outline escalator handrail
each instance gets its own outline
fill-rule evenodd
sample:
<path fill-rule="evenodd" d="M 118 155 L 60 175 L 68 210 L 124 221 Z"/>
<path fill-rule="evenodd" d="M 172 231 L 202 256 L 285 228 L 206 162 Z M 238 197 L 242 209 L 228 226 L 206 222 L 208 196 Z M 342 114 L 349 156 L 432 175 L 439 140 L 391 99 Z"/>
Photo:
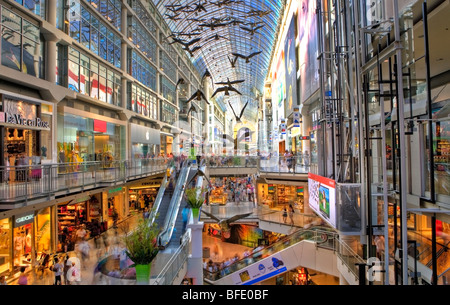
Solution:
<path fill-rule="evenodd" d="M 164 224 L 162 229 L 158 237 L 159 246 L 165 247 L 170 241 L 173 231 L 175 221 L 178 213 L 179 207 L 182 197 L 182 188 L 186 183 L 191 166 L 187 160 L 185 160 L 181 170 L 169 205 L 169 209 L 166 215 Z"/>
<path fill-rule="evenodd" d="M 160 206 L 165 193 L 166 188 L 168 180 L 167 170 L 171 169 L 172 165 L 168 165 L 166 171 L 166 172 L 162 181 L 153 205 L 150 216 L 149 215 L 150 223 L 153 223 L 158 215 Z"/>
<path fill-rule="evenodd" d="M 324 232 L 328 236 L 330 233 L 334 239 L 338 235 L 336 232 L 324 230 L 324 227 L 314 227 L 307 229 L 299 230 L 290 235 L 286 236 L 278 241 L 255 252 L 250 255 L 239 260 L 225 267 L 212 272 L 208 270 L 204 269 L 205 273 L 214 275 L 210 278 L 218 279 L 221 278 L 257 262 L 258 261 L 285 249 L 301 241 L 306 240 L 312 240 L 309 238 L 303 238 L 298 240 L 294 243 L 289 243 L 288 247 L 282 247 L 284 248 L 274 251 L 270 250 L 274 248 L 283 245 L 288 241 L 290 241 L 295 237 L 312 233 L 314 237 L 320 237 Z M 222 271 L 226 270 L 228 271 L 221 277 Z M 264 256 L 267 251 L 270 255 Z M 249 259 L 252 259 L 250 263 L 249 264 Z M 316 234 L 320 232 L 320 235 Z"/>

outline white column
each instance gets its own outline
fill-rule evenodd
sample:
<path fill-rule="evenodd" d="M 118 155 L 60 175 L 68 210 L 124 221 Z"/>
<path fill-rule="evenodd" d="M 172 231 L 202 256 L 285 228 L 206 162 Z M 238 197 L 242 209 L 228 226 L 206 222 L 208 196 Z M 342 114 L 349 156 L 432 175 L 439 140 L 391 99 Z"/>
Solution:
<path fill-rule="evenodd" d="M 202 233 L 204 224 L 202 221 L 197 223 L 190 223 L 186 226 L 191 229 L 191 253 L 188 259 L 188 265 L 187 276 L 193 279 L 193 285 L 203 285 L 203 256 Z"/>

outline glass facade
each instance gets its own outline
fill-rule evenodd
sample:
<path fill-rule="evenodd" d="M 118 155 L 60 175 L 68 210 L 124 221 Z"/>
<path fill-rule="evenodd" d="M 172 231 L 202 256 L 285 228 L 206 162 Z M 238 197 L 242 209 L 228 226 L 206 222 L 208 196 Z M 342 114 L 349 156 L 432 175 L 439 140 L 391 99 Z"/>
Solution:
<path fill-rule="evenodd" d="M 157 101 L 156 95 L 145 89 L 141 86 L 134 84 L 129 85 L 130 90 L 128 95 L 129 99 L 128 104 L 128 109 L 152 119 L 158 120 Z"/>
<path fill-rule="evenodd" d="M 94 8 L 118 30 L 120 30 L 121 24 L 121 18 L 122 4 L 120 0 L 94 0 L 90 1 L 90 3 Z"/>
<path fill-rule="evenodd" d="M 160 54 L 160 69 L 167 75 L 169 79 L 175 82 L 177 82 L 177 76 L 176 69 L 177 69 L 176 65 L 170 58 L 170 56 L 166 54 L 167 53 L 161 51 Z"/>
<path fill-rule="evenodd" d="M 122 90 L 121 85 L 121 74 L 118 73 L 110 69 L 73 48 L 69 46 L 68 51 L 68 88 L 104 102 L 120 106 Z"/>
<path fill-rule="evenodd" d="M 121 66 L 121 41 L 120 37 L 93 14 L 83 5 L 74 1 L 69 10 L 69 22 L 70 28 L 69 33 L 72 38 L 100 57 L 118 68 Z"/>
<path fill-rule="evenodd" d="M 169 124 L 173 124 L 177 119 L 177 111 L 175 107 L 171 104 L 165 101 L 160 101 L 161 106 L 161 110 L 160 111 L 161 115 L 160 120 L 164 122 Z"/>
<path fill-rule="evenodd" d="M 148 59 L 154 63 L 156 63 L 157 51 L 157 45 L 156 41 L 146 27 L 142 25 L 140 20 L 133 16 L 129 20 L 128 35 L 128 39 L 133 42 L 136 46 Z"/>
<path fill-rule="evenodd" d="M 139 55 L 136 51 L 132 50 L 131 52 L 129 70 L 129 74 L 144 85 L 148 87 L 157 93 L 156 76 L 156 68 L 147 61 L 143 56 Z"/>
<path fill-rule="evenodd" d="M 124 125 L 120 125 L 105 121 L 68 114 L 62 115 L 58 115 L 58 124 L 60 132 L 58 134 L 58 162 L 63 163 L 68 162 L 76 164 L 81 162 L 92 161 L 120 161 L 125 159 L 126 153 L 126 129 Z"/>
<path fill-rule="evenodd" d="M 43 19 L 45 19 L 46 9 L 46 1 L 44 0 L 35 0 L 31 1 L 23 0 L 13 0 L 17 3 L 21 5 L 30 11 L 34 14 L 42 18 Z"/>
<path fill-rule="evenodd" d="M 17 14 L 1 6 L 1 25 L 2 39 L 1 43 L 2 57 L 1 61 L 2 65 L 36 77 L 43 78 L 44 61 L 43 56 L 43 44 L 41 40 L 39 27 Z"/>

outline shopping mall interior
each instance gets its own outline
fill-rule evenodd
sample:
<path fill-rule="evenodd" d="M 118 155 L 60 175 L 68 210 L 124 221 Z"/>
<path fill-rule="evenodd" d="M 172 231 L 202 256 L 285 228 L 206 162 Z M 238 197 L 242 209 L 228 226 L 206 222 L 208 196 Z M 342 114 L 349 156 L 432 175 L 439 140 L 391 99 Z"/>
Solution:
<path fill-rule="evenodd" d="M 1 55 L 0 72 L 0 179 L 0 284 L 13 285 L 254 285 L 280 286 L 285 285 L 449 285 L 450 277 L 450 78 L 450 1 L 444 0 L 102 0 L 0 0 Z"/>

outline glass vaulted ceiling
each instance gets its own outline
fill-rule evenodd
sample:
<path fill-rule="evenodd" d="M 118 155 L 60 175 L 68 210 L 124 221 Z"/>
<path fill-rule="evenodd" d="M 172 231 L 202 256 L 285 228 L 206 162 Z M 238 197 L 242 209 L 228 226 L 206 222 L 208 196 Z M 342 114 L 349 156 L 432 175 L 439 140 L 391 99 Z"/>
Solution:
<path fill-rule="evenodd" d="M 222 92 L 218 92 L 215 96 L 217 101 L 226 105 L 230 103 L 238 116 L 242 108 L 249 101 L 244 113 L 245 118 L 253 121 L 257 120 L 257 102 L 255 98 L 255 89 L 262 93 L 267 72 L 270 63 L 273 45 L 277 34 L 278 25 L 285 0 L 233 0 L 193 1 L 153 0 L 158 9 L 176 38 L 188 41 L 199 38 L 201 39 L 188 47 L 192 50 L 196 47 L 201 47 L 190 56 L 193 63 L 197 68 L 201 77 L 207 69 L 211 74 L 213 83 L 240 80 L 245 82 L 231 85 L 243 95 L 231 91 L 228 97 Z M 236 53 L 246 56 L 257 52 L 262 52 L 250 58 L 248 63 L 245 59 L 238 58 L 233 69 L 230 60 L 237 58 L 231 53 Z M 248 29 L 256 28 L 263 25 L 252 34 Z M 216 89 L 222 86 L 214 84 L 212 95 Z M 191 33 L 193 36 L 176 35 L 180 33 L 185 34 Z M 212 27 L 211 23 L 217 25 Z"/>

